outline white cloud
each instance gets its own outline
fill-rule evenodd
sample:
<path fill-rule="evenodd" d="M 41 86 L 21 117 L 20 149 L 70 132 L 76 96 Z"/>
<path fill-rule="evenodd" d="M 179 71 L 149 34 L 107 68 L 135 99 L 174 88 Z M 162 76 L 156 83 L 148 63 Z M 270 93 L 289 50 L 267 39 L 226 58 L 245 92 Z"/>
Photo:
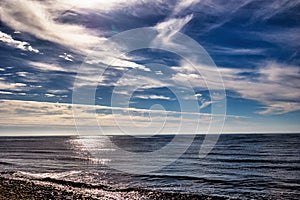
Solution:
<path fill-rule="evenodd" d="M 159 110 L 152 110 L 132 108 L 112 107 L 107 106 L 79 105 L 75 105 L 63 103 L 57 103 L 16 100 L 0 100 L 0 111 L 5 117 L 0 118 L 0 125 L 11 126 L 28 126 L 32 127 L 37 126 L 74 126 L 74 122 L 72 106 L 75 106 L 77 111 L 81 113 L 82 120 L 79 120 L 77 125 L 88 127 L 92 125 L 90 119 L 95 117 L 91 111 L 95 109 L 99 110 L 100 112 L 96 114 L 96 117 L 102 127 L 103 128 L 110 127 L 114 127 L 114 130 L 119 130 L 115 120 L 116 118 L 129 127 L 132 127 L 132 120 L 134 120 L 135 125 L 138 127 L 147 127 L 149 123 L 153 123 L 153 127 L 160 126 L 165 115 L 168 114 L 168 122 L 165 126 L 171 128 L 180 125 L 180 115 L 183 115 L 183 126 L 192 127 L 199 125 L 196 119 L 201 118 L 200 125 L 207 126 L 211 117 L 211 114 L 187 112 L 182 112 Z M 104 113 L 108 110 L 122 111 L 111 114 Z M 227 116 L 235 118 L 239 116 Z M 148 114 L 152 114 L 150 119 Z"/>
<path fill-rule="evenodd" d="M 59 55 L 59 57 L 65 59 L 65 60 L 73 62 L 73 56 L 70 54 L 64 53 L 61 55 Z"/>
<path fill-rule="evenodd" d="M 48 97 L 55 97 L 55 95 L 54 94 L 46 93 L 45 96 Z"/>
<path fill-rule="evenodd" d="M 195 4 L 199 2 L 201 2 L 201 0 L 180 0 L 175 7 L 172 13 L 172 15 L 180 14 L 183 11 L 188 8 L 189 8 Z"/>
<path fill-rule="evenodd" d="M 64 94 L 70 92 L 67 90 L 60 90 L 56 89 L 58 90 L 50 90 L 46 91 L 49 93 L 56 94 Z"/>
<path fill-rule="evenodd" d="M 155 74 L 159 75 L 163 75 L 163 72 L 160 70 L 156 71 L 155 70 Z"/>
<path fill-rule="evenodd" d="M 212 81 L 215 74 L 220 72 L 225 86 L 225 89 L 234 91 L 241 95 L 242 98 L 254 100 L 267 105 L 262 108 L 266 109 L 258 113 L 263 114 L 282 114 L 293 111 L 299 110 L 298 102 L 300 98 L 299 86 L 300 84 L 300 67 L 272 62 L 266 62 L 255 69 L 231 68 L 224 68 L 220 67 L 216 70 L 209 70 L 209 68 L 201 66 L 192 66 L 185 63 L 178 67 L 172 67 L 171 69 L 178 73 L 171 76 L 175 83 L 182 85 L 189 83 L 194 87 L 201 89 L 207 89 L 205 83 L 207 80 L 204 80 L 199 73 L 203 73 L 205 70 L 206 78 Z M 249 75 L 245 76 L 241 74 L 245 73 L 249 74 L 253 74 L 253 78 Z M 218 89 L 213 87 L 210 89 Z M 196 69 L 200 71 L 198 73 Z M 212 83 L 211 86 L 215 86 Z"/>
<path fill-rule="evenodd" d="M 263 67 L 259 68 L 258 73 L 262 75 L 260 79 L 261 79 L 262 83 L 264 81 L 282 84 L 283 85 L 287 85 L 292 87 L 296 87 L 300 85 L 300 67 L 288 65 L 281 64 L 274 62 L 268 62 L 265 67 Z"/>
<path fill-rule="evenodd" d="M 16 92 L 4 91 L 0 91 L 0 94 L 9 95 L 17 95 L 24 96 L 27 94 L 24 92 Z"/>
<path fill-rule="evenodd" d="M 282 114 L 299 110 L 298 104 L 300 97 L 299 87 L 300 83 L 300 70 L 299 66 L 295 66 L 274 62 L 266 62 L 259 65 L 256 69 L 228 68 L 219 67 L 216 69 L 211 68 L 213 67 L 199 65 L 193 66 L 187 63 L 184 62 L 179 66 L 170 67 L 175 72 L 170 79 L 175 83 L 176 87 L 182 87 L 190 85 L 198 90 L 206 90 L 208 81 L 212 90 L 218 89 L 218 84 L 213 82 L 215 76 L 219 73 L 221 73 L 224 84 L 226 90 L 231 90 L 236 92 L 243 98 L 257 101 L 265 105 L 261 108 L 266 109 L 257 113 L 261 114 Z M 186 95 L 185 99 L 191 99 L 192 97 Z M 206 107 L 209 103 L 205 103 Z M 205 74 L 205 77 L 200 75 Z M 248 75 L 242 75 L 246 73 Z"/>
<path fill-rule="evenodd" d="M 227 74 L 224 78 L 225 88 L 233 90 L 239 93 L 243 98 L 255 100 L 266 104 L 265 109 L 267 110 L 259 112 L 261 114 L 283 114 L 288 112 L 300 110 L 299 109 L 298 103 L 292 103 L 299 101 L 300 97 L 299 88 L 300 80 L 299 67 L 276 63 L 272 62 L 267 62 L 266 66 L 262 66 L 252 72 L 259 76 L 255 79 L 251 79 L 251 77 L 245 77 L 241 76 L 236 73 Z"/>
<path fill-rule="evenodd" d="M 34 48 L 27 42 L 16 40 L 14 39 L 9 35 L 1 31 L 0 32 L 0 41 L 1 41 L 7 44 L 8 45 L 21 50 L 26 51 L 30 51 L 35 53 L 39 53 L 39 50 Z"/>
<path fill-rule="evenodd" d="M 122 67 L 118 69 L 124 70 L 129 68 L 134 69 L 139 69 L 145 71 L 149 71 L 147 72 L 151 71 L 151 70 L 143 65 L 135 63 L 135 62 L 130 61 L 122 59 L 119 59 L 113 58 L 113 62 L 112 62 L 108 65 L 112 66 L 119 67 Z"/>
<path fill-rule="evenodd" d="M 174 66 L 169 69 L 172 69 L 175 73 L 172 75 L 171 80 L 178 86 L 176 87 L 181 87 L 186 88 L 191 86 L 195 88 L 202 89 L 207 89 L 206 81 L 210 80 L 214 80 L 214 78 L 217 74 L 218 73 L 210 68 L 212 67 L 198 65 L 196 66 L 191 65 L 191 64 L 184 61 L 182 61 L 180 66 Z M 205 71 L 206 79 L 203 78 L 200 73 L 204 73 Z"/>
<path fill-rule="evenodd" d="M 201 104 L 200 109 L 203 109 L 212 104 L 212 102 L 210 101 L 205 101 Z"/>
<path fill-rule="evenodd" d="M 3 90 L 19 91 L 21 91 L 24 87 L 28 86 L 24 83 L 12 83 L 1 81 L 0 82 L 0 89 Z"/>
<path fill-rule="evenodd" d="M 182 18 L 171 18 L 167 20 L 156 25 L 156 28 L 161 31 L 163 31 L 160 33 L 167 35 L 167 32 L 168 33 L 177 32 L 181 30 L 193 17 L 193 15 L 188 15 Z M 168 34 L 168 35 L 173 36 L 173 34 Z"/>
<path fill-rule="evenodd" d="M 4 91 L 0 91 L 0 94 L 9 95 L 14 94 L 12 92 Z"/>
<path fill-rule="evenodd" d="M 104 39 L 96 36 L 95 32 L 85 28 L 80 25 L 62 23 L 56 20 L 62 13 L 63 9 L 70 9 L 71 7 L 67 8 L 64 4 L 54 1 L 49 1 L 43 2 L 37 1 L 25 0 L 21 3 L 17 0 L 6 0 L 1 3 L 0 11 L 1 13 L 1 20 L 10 27 L 20 31 L 29 33 L 39 38 L 63 45 L 79 52 L 83 52 L 85 53 L 98 42 Z"/>
<path fill-rule="evenodd" d="M 265 49 L 261 48 L 233 48 L 218 46 L 219 47 L 215 47 L 211 49 L 210 48 L 210 52 L 217 53 L 224 55 L 224 54 L 231 55 L 260 55 L 265 53 Z"/>
<path fill-rule="evenodd" d="M 68 0 L 58 4 L 57 1 L 48 1 L 44 2 L 27 0 L 21 4 L 15 0 L 7 0 L 2 3 L 0 7 L 2 21 L 12 28 L 35 35 L 36 37 L 60 44 L 78 52 L 85 53 L 101 41 L 106 41 L 106 38 L 99 37 L 100 33 L 76 24 L 63 23 L 58 19 L 60 14 L 67 9 L 75 5 L 75 10 L 86 9 L 94 9 L 100 11 L 109 11 L 127 5 L 135 5 L 139 1 L 114 1 L 110 3 L 103 3 L 99 1 L 71 3 Z M 218 68 L 222 75 L 226 89 L 232 90 L 238 92 L 244 98 L 259 101 L 266 105 L 264 110 L 259 113 L 264 114 L 275 113 L 279 114 L 299 110 L 298 104 L 294 102 L 299 100 L 299 88 L 295 87 L 299 84 L 299 67 L 275 63 L 266 63 L 266 66 L 261 66 L 253 70 L 240 69 Z M 105 86 L 113 85 L 116 86 L 130 86 L 134 87 L 140 81 L 143 83 L 142 88 L 149 88 L 175 86 L 185 86 L 187 80 L 193 86 L 206 89 L 206 83 L 198 72 L 190 65 L 182 63 L 182 66 L 170 68 L 176 73 L 172 76 L 170 81 L 151 77 L 139 76 L 128 76 L 123 78 L 116 83 L 108 82 L 99 83 Z M 184 17 L 177 17 L 179 13 L 198 2 L 198 1 L 189 0 L 187 1 L 180 1 L 175 8 L 172 15 L 164 21 L 157 24 L 155 27 L 159 32 L 158 36 L 153 42 L 159 46 L 175 45 L 173 39 L 175 33 L 182 30 L 184 26 L 191 21 L 194 15 L 187 15 Z M 205 13 L 211 12 L 213 16 L 222 16 L 221 22 L 216 22 L 213 26 L 217 26 L 221 25 L 234 15 L 228 16 L 223 15 L 232 7 L 232 13 L 237 11 L 244 5 L 253 1 L 247 1 L 243 3 L 238 2 L 228 5 L 221 5 L 217 2 L 208 1 L 204 1 L 199 6 L 199 10 Z M 137 69 L 150 72 L 149 68 L 131 61 L 126 58 L 115 58 L 111 51 L 112 47 L 102 46 L 102 50 L 109 52 L 95 62 L 101 63 L 100 67 L 110 64 L 112 60 L 116 59 L 112 66 L 119 70 L 133 69 Z M 29 51 L 35 50 L 27 43 L 15 40 L 10 36 L 1 32 L 0 39 L 17 48 Z M 38 69 L 45 71 L 72 71 L 55 64 L 50 64 L 38 62 L 30 62 L 29 64 Z M 260 49 L 232 49 L 220 48 L 216 51 L 230 51 L 234 54 L 256 54 L 264 51 Z M 276 38 L 292 38 L 295 42 L 299 36 L 294 33 L 299 29 L 289 30 L 288 37 L 276 37 L 283 32 L 279 32 L 275 34 L 264 33 L 266 38 L 276 40 Z M 204 70 L 206 77 L 209 81 L 213 81 L 216 71 L 209 68 L 209 66 L 196 66 L 197 69 Z M 83 77 L 86 84 L 93 84 L 99 80 L 94 73 L 90 73 L 87 77 Z M 0 82 L 0 89 L 8 90 L 20 89 L 20 86 L 14 85 L 4 82 Z M 267 19 L 273 16 L 273 12 L 254 15 Z M 241 75 L 242 72 L 251 72 L 259 76 L 252 78 Z M 72 55 L 65 53 L 58 56 L 72 62 Z M 161 71 L 156 71 L 155 74 L 163 75 Z M 277 7 L 276 3 L 269 5 Z M 94 68 L 90 71 L 95 71 L 98 69 Z M 19 76 L 27 75 L 19 73 Z"/>
<path fill-rule="evenodd" d="M 300 103 L 298 102 L 277 102 L 272 101 L 265 107 L 264 108 L 266 109 L 257 113 L 262 114 L 282 114 L 294 111 L 300 110 Z"/>
<path fill-rule="evenodd" d="M 29 73 L 27 72 L 16 72 L 17 75 L 21 77 L 25 77 L 29 75 Z"/>
<path fill-rule="evenodd" d="M 270 3 L 264 4 L 265 5 L 261 8 L 256 10 L 252 16 L 253 20 L 265 21 L 268 20 L 274 16 L 284 12 L 285 11 L 296 7 L 300 4 L 299 1 L 280 0 L 276 0 L 278 1 L 271 1 Z"/>
<path fill-rule="evenodd" d="M 136 4 L 140 2 L 136 0 L 112 0 L 108 1 L 90 0 L 88 2 L 83 0 L 74 1 L 64 0 L 59 2 L 63 3 L 64 7 L 68 9 L 71 8 L 78 11 L 82 11 L 83 9 L 88 10 L 96 10 L 98 11 L 107 12 L 112 10 L 116 10 L 123 7 L 135 5 Z"/>
<path fill-rule="evenodd" d="M 39 62 L 28 62 L 28 64 L 35 68 L 36 68 L 43 71 L 67 71 L 67 69 L 65 69 L 58 65 L 54 64 L 50 64 Z"/>
<path fill-rule="evenodd" d="M 0 81 L 0 89 L 5 89 L 3 90 L 10 89 L 15 89 L 15 86 L 11 85 L 11 84 L 6 82 Z"/>
<path fill-rule="evenodd" d="M 157 99 L 164 100 L 169 100 L 173 99 L 167 96 L 159 95 L 138 95 L 136 96 L 135 97 L 135 98 L 146 99 L 154 99 L 159 100 Z"/>
<path fill-rule="evenodd" d="M 159 23 L 154 27 L 157 29 L 159 33 L 153 42 L 154 45 L 159 47 L 162 46 L 173 46 L 177 44 L 173 42 L 174 36 L 174 35 L 182 29 L 193 17 L 193 15 L 188 15 L 182 18 L 172 18 L 168 19 L 165 21 Z"/>
<path fill-rule="evenodd" d="M 12 83 L 11 85 L 18 87 L 24 87 L 28 85 L 24 83 L 23 83 Z"/>

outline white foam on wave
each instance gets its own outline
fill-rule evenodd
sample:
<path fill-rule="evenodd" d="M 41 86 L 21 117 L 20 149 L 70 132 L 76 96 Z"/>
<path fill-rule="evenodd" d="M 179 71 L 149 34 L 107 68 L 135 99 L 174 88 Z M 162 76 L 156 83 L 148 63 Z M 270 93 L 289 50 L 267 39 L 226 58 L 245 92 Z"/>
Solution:
<path fill-rule="evenodd" d="M 60 179 L 66 177 L 77 175 L 81 174 L 82 172 L 83 171 L 79 171 L 73 170 L 74 171 L 58 172 L 36 173 L 32 172 L 18 171 L 13 174 L 17 177 L 32 179 L 42 179 L 47 178 Z"/>

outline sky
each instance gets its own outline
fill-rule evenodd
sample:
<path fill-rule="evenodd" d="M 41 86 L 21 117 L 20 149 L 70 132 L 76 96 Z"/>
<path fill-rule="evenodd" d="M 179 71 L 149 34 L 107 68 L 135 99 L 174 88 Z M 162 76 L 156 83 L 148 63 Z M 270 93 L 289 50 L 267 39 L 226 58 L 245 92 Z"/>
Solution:
<path fill-rule="evenodd" d="M 32 0 L 2 0 L 0 9 L 0 135 L 52 135 L 77 134 L 77 129 L 87 133 L 100 130 L 106 134 L 123 134 L 206 133 L 212 127 L 218 127 L 221 133 L 287 133 L 300 131 L 300 0 L 277 0 L 269 1 L 247 0 L 168 0 L 162 1 L 114 0 L 110 1 L 98 0 L 83 1 L 53 0 L 38 1 Z M 144 43 L 151 44 L 148 48 L 137 49 L 130 51 L 131 45 Z M 186 41 L 193 41 L 203 48 L 200 52 Z M 123 34 L 127 31 L 128 35 L 129 46 Z M 180 40 L 177 36 L 184 36 L 189 40 Z M 214 94 L 226 94 L 221 99 Z M 141 30 L 143 34 L 135 34 Z M 156 34 L 152 38 L 151 31 Z M 194 53 L 201 57 L 193 57 Z"/>

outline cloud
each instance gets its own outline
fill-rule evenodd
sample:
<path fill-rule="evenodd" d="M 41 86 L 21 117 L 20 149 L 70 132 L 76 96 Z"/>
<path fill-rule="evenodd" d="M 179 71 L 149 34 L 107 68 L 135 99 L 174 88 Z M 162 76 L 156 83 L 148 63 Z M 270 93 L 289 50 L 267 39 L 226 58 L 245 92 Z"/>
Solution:
<path fill-rule="evenodd" d="M 50 98 L 54 97 L 59 98 L 59 99 L 68 97 L 68 95 L 66 95 L 70 92 L 68 90 L 60 89 L 57 89 L 53 90 L 47 90 L 47 93 L 43 95 L 46 96 L 44 97 Z"/>
<path fill-rule="evenodd" d="M 21 77 L 25 77 L 29 75 L 29 73 L 27 72 L 16 72 L 17 75 Z"/>
<path fill-rule="evenodd" d="M 200 109 L 203 109 L 212 104 L 212 102 L 210 101 L 205 101 L 201 104 Z"/>
<path fill-rule="evenodd" d="M 296 66 L 289 65 L 276 63 L 277 62 L 268 62 L 265 67 L 263 67 L 259 68 L 258 73 L 261 74 L 261 78 L 260 76 L 261 81 L 266 81 L 275 83 L 300 89 L 300 67 Z"/>
<path fill-rule="evenodd" d="M 17 0 L 7 0 L 2 2 L 0 7 L 1 17 L 2 22 L 14 29 L 31 34 L 38 38 L 56 43 L 70 48 L 75 51 L 80 52 L 86 52 L 98 42 L 104 38 L 97 37 L 97 36 L 94 32 L 79 25 L 67 23 L 63 23 L 56 19 L 63 13 L 60 6 L 64 5 L 54 1 L 49 1 L 43 2 L 37 1 L 25 0 L 21 3 Z"/>
<path fill-rule="evenodd" d="M 24 96 L 27 94 L 24 92 L 16 92 L 4 91 L 0 91 L 0 94 L 7 95 L 15 95 Z"/>
<path fill-rule="evenodd" d="M 252 70 L 246 69 L 241 69 L 219 68 L 222 75 L 226 90 L 232 90 L 240 94 L 242 98 L 254 100 L 262 103 L 266 105 L 264 108 L 267 109 L 258 113 L 262 114 L 282 114 L 290 112 L 299 110 L 298 104 L 300 97 L 299 87 L 300 83 L 300 68 L 297 66 L 289 65 L 281 63 L 273 62 L 267 62 L 262 64 L 258 67 Z M 242 74 L 244 73 L 253 74 L 246 76 Z"/>
<path fill-rule="evenodd" d="M 134 98 L 146 99 L 161 100 L 171 100 L 173 99 L 167 96 L 159 95 L 138 95 L 133 97 L 136 97 Z"/>
<path fill-rule="evenodd" d="M 23 87 L 28 86 L 24 83 L 12 83 L 11 85 L 18 87 Z"/>
<path fill-rule="evenodd" d="M 187 88 L 192 87 L 201 90 L 206 90 L 207 88 L 207 81 L 217 80 L 215 77 L 219 75 L 217 71 L 213 68 L 209 66 L 199 65 L 196 64 L 195 66 L 189 63 L 182 60 L 180 64 L 180 66 L 174 66 L 169 69 L 172 69 L 174 73 L 172 74 L 171 79 L 177 87 L 182 88 Z M 214 84 L 210 83 L 211 86 L 214 86 L 214 88 L 212 87 L 209 89 L 219 89 L 219 83 Z M 202 76 L 202 75 L 202 74 L 206 76 Z"/>
<path fill-rule="evenodd" d="M 109 65 L 117 70 L 137 69 L 146 72 L 150 72 L 150 68 L 132 61 L 127 57 L 123 58 L 115 56 L 116 52 L 123 54 L 124 49 L 121 49 L 117 43 L 115 46 L 110 46 L 104 43 L 107 39 L 98 35 L 104 35 L 100 28 L 96 31 L 78 24 L 76 20 L 72 23 L 62 20 L 64 13 L 67 14 L 66 10 L 71 9 L 76 13 L 86 14 L 92 10 L 102 13 L 120 9 L 130 10 L 131 5 L 139 4 L 139 1 L 116 1 L 104 4 L 100 2 L 94 1 L 86 3 L 64 1 L 58 4 L 54 1 L 48 1 L 44 2 L 27 0 L 21 4 L 14 0 L 2 2 L 1 12 L 2 14 L 2 21 L 7 25 L 16 30 L 28 33 L 40 39 L 47 40 L 58 44 L 67 47 L 69 51 L 75 51 L 84 54 L 90 53 L 95 45 L 101 49 L 96 60 L 91 59 L 87 61 L 90 68 L 86 69 L 85 77 L 80 77 L 82 86 L 93 84 L 98 81 L 98 77 L 95 76 L 95 72 L 100 68 L 105 68 Z M 171 39 L 173 32 L 179 31 L 193 16 L 185 16 L 187 17 L 170 19 L 157 25 L 162 32 L 163 37 L 169 34 L 168 38 Z M 73 72 L 56 63 L 48 63 L 35 61 L 27 63 L 37 69 L 44 71 L 50 71 Z M 156 80 L 150 80 L 145 77 L 145 88 L 157 85 L 162 85 Z M 65 53 L 58 56 L 68 61 L 73 61 L 73 57 L 69 54 Z M 107 86 L 111 84 L 109 82 L 104 83 L 100 83 Z M 125 82 L 131 85 L 132 81 L 129 80 Z M 163 34 L 164 29 L 169 31 Z M 113 83 L 115 86 L 121 83 Z M 96 66 L 90 66 L 94 64 Z"/>
<path fill-rule="evenodd" d="M 300 103 L 298 102 L 280 102 L 272 101 L 265 108 L 264 106 L 265 110 L 257 112 L 260 114 L 284 114 L 286 113 L 295 111 L 300 110 Z"/>
<path fill-rule="evenodd" d="M 213 81 L 215 74 L 221 72 L 226 89 L 237 92 L 242 98 L 254 100 L 264 104 L 263 109 L 259 114 L 281 114 L 298 110 L 299 92 L 299 67 L 282 63 L 272 62 L 262 62 L 254 69 L 245 69 L 225 68 L 221 67 L 217 70 L 212 69 L 208 66 L 199 65 L 195 67 L 183 62 L 178 66 L 170 67 L 171 74 L 164 74 L 162 70 L 157 70 L 153 73 L 160 76 L 150 76 L 141 73 L 140 75 L 130 74 L 120 79 L 112 78 L 114 72 L 118 76 L 119 71 L 125 72 L 131 69 L 152 73 L 150 68 L 135 62 L 129 57 L 117 57 L 114 53 L 118 52 L 122 54 L 124 50 L 117 46 L 104 45 L 108 35 L 103 29 L 93 30 L 80 22 L 76 16 L 74 21 L 64 20 L 68 9 L 72 9 L 74 15 L 86 14 L 90 11 L 97 11 L 97 15 L 104 16 L 108 13 L 119 9 L 128 12 L 136 8 L 132 5 L 142 4 L 137 1 L 114 1 L 109 3 L 100 1 L 82 2 L 76 2 L 64 1 L 60 3 L 56 1 L 33 1 L 27 0 L 21 3 L 15 0 L 6 0 L 0 4 L 1 19 L 10 28 L 30 34 L 40 39 L 52 42 L 68 48 L 65 52 L 75 51 L 84 54 L 90 51 L 95 45 L 100 46 L 100 56 L 87 69 L 86 77 L 82 77 L 82 85 L 97 84 L 100 78 L 95 74 L 99 68 L 104 69 L 109 64 L 116 70 L 101 80 L 99 86 L 122 86 L 129 91 L 141 82 L 141 88 L 146 89 L 164 87 L 175 87 L 184 88 L 187 82 L 199 89 L 206 89 L 206 80 Z M 204 31 L 211 30 L 227 24 L 232 19 L 240 19 L 239 11 L 254 2 L 253 0 L 243 2 L 235 1 L 225 5 L 219 1 L 200 1 L 190 0 L 186 1 L 178 1 L 171 14 L 154 26 L 160 34 L 153 42 L 158 46 L 176 46 L 174 39 L 175 33 L 181 31 L 195 17 L 199 17 L 197 13 L 204 13 L 212 22 L 203 21 L 207 26 Z M 298 46 L 299 36 L 299 28 L 281 28 L 276 30 L 264 31 L 260 33 L 254 32 L 246 33 L 254 35 L 265 41 L 272 42 L 294 46 Z M 261 8 L 253 11 L 253 19 L 257 20 L 261 18 L 266 21 L 296 5 L 295 3 L 275 1 L 267 5 L 268 9 Z M 217 46 L 211 50 L 224 55 L 260 55 L 266 53 L 265 49 L 244 47 L 236 48 Z M 27 63 L 34 68 L 46 72 L 52 71 L 71 72 L 76 71 L 51 61 L 31 62 Z M 38 51 L 25 42 L 16 40 L 6 33 L 0 32 L 0 40 L 6 44 L 25 51 Z M 0 82 L 0 89 L 13 91 L 23 89 L 27 86 L 4 82 Z M 68 61 L 74 60 L 71 54 L 63 53 L 59 57 Z M 147 97 L 148 99 L 169 98 L 157 95 Z M 18 72 L 17 76 L 24 77 L 29 76 L 24 72 Z M 43 93 L 54 95 L 59 94 L 50 90 Z M 205 81 L 197 69 L 206 74 Z M 208 101 L 199 106 L 203 108 L 209 105 Z M 193 10 L 198 11 L 193 14 L 185 14 Z M 123 94 L 129 94 L 124 89 Z M 137 15 L 136 11 L 130 15 Z M 142 3 L 148 4 L 150 0 Z M 112 51 L 116 46 L 118 50 Z M 199 32 L 203 31 L 199 27 Z M 243 75 L 246 73 L 251 75 Z"/>
<path fill-rule="evenodd" d="M 275 44 L 288 49 L 299 48 L 299 43 L 296 41 L 300 41 L 300 35 L 298 34 L 300 30 L 300 28 L 298 27 L 280 27 L 280 29 L 272 29 L 261 32 L 254 31 L 249 33 L 249 37 L 258 37 L 263 41 L 265 41 L 272 44 Z"/>
<path fill-rule="evenodd" d="M 241 55 L 245 56 L 250 55 L 260 55 L 265 54 L 265 49 L 261 48 L 252 48 L 254 49 L 246 48 L 234 48 L 218 46 L 216 47 L 212 47 L 214 48 L 210 49 L 210 52 L 219 54 L 224 55 Z"/>
<path fill-rule="evenodd" d="M 188 15 L 182 18 L 170 18 L 162 22 L 158 23 L 155 27 L 158 31 L 159 32 L 156 38 L 154 39 L 153 44 L 159 47 L 162 46 L 173 46 L 177 44 L 173 42 L 174 36 L 174 35 L 182 29 L 193 17 L 192 13 L 191 15 Z"/>
<path fill-rule="evenodd" d="M 33 126 L 39 125 L 43 126 L 44 125 L 71 125 L 72 123 L 68 120 L 64 119 L 64 117 L 70 117 L 72 113 L 70 109 L 61 105 L 53 103 L 28 101 L 12 100 L 0 100 L 1 109 L 0 109 L 2 114 L 4 114 L 11 120 L 7 120 L 3 118 L 0 119 L 0 124 L 4 126 L 22 126 L 22 125 L 35 127 Z"/>
<path fill-rule="evenodd" d="M 283 114 L 288 112 L 300 110 L 299 109 L 298 103 L 293 103 L 299 101 L 300 97 L 299 88 L 300 81 L 299 80 L 300 74 L 299 67 L 284 64 L 280 64 L 275 62 L 267 62 L 266 66 L 262 66 L 252 72 L 258 75 L 258 77 L 252 80 L 251 77 L 245 77 L 237 74 L 233 77 L 229 78 L 234 74 L 232 74 L 224 78 L 225 88 L 233 90 L 239 93 L 243 98 L 255 100 L 266 104 L 265 111 L 259 112 L 261 114 Z"/>
<path fill-rule="evenodd" d="M 0 82 L 0 89 L 3 90 L 19 91 L 23 89 L 23 87 L 26 87 L 27 85 L 23 83 L 12 83 L 1 81 Z"/>
<path fill-rule="evenodd" d="M 60 66 L 55 64 L 51 64 L 40 62 L 35 62 L 31 61 L 27 63 L 29 64 L 29 65 L 37 69 L 44 71 L 60 71 L 65 72 L 68 70 L 64 68 L 63 68 Z"/>
<path fill-rule="evenodd" d="M 218 89 L 218 83 L 216 86 L 212 81 L 217 73 L 221 73 L 224 84 L 226 90 L 235 91 L 243 98 L 257 101 L 265 105 L 261 108 L 266 109 L 257 113 L 261 114 L 282 114 L 299 110 L 298 104 L 300 97 L 300 67 L 276 62 L 269 61 L 258 64 L 257 69 L 229 68 L 219 67 L 215 69 L 205 66 L 199 65 L 193 66 L 183 61 L 180 66 L 170 67 L 175 72 L 171 78 L 177 86 L 175 87 L 182 87 L 190 85 L 199 90 L 208 90 L 206 81 L 210 81 L 211 90 Z M 192 97 L 187 96 L 186 99 L 191 99 Z M 201 76 L 205 72 L 205 77 Z"/>
<path fill-rule="evenodd" d="M 27 42 L 16 40 L 14 39 L 9 35 L 1 31 L 0 32 L 0 41 L 3 42 L 8 45 L 15 48 L 19 49 L 23 51 L 28 51 L 36 53 L 39 53 L 39 50 L 34 48 Z"/>
<path fill-rule="evenodd" d="M 54 96 L 56 95 L 47 93 L 46 92 L 45 97 L 51 97 L 49 98 L 54 97 L 56 97 Z"/>
<path fill-rule="evenodd" d="M 262 5 L 262 7 L 256 10 L 252 16 L 252 19 L 255 20 L 266 21 L 280 14 L 290 10 L 291 8 L 295 8 L 296 7 L 300 4 L 298 1 L 280 0 L 276 0 L 276 1 L 269 2 Z"/>
<path fill-rule="evenodd" d="M 37 126 L 39 127 L 44 126 L 75 126 L 74 121 L 72 107 L 81 113 L 80 117 L 82 120 L 77 121 L 78 125 L 88 127 L 92 125 L 90 119 L 94 118 L 95 116 L 92 110 L 98 110 L 96 117 L 102 128 L 112 127 L 115 131 L 119 130 L 118 125 L 115 120 L 116 119 L 120 120 L 125 127 L 126 123 L 128 127 L 148 127 L 149 123 L 153 123 L 152 128 L 158 128 L 155 126 L 161 126 L 164 116 L 167 115 L 167 122 L 166 127 L 170 128 L 180 125 L 179 121 L 183 120 L 183 125 L 187 130 L 189 126 L 194 127 L 199 124 L 197 119 L 201 119 L 200 125 L 207 126 L 211 118 L 211 114 L 207 113 L 186 112 L 182 112 L 159 110 L 154 110 L 131 108 L 114 107 L 93 105 L 80 105 L 78 104 L 74 105 L 66 103 L 56 103 L 32 101 L 12 100 L 0 100 L 0 111 L 5 117 L 0 118 L 0 125 L 5 126 L 28 126 L 32 127 Z M 113 111 L 111 110 L 120 111 L 113 114 L 107 114 L 107 111 Z M 234 118 L 241 118 L 238 116 L 227 116 Z M 132 126 L 132 120 L 134 120 L 134 125 Z M 181 114 L 183 118 L 181 119 Z"/>
<path fill-rule="evenodd" d="M 182 13 L 182 11 L 184 11 L 186 9 L 192 7 L 190 6 L 195 6 L 193 5 L 202 1 L 200 0 L 180 0 L 176 5 L 174 8 L 174 11 L 173 9 L 172 15 L 176 15 Z"/>
<path fill-rule="evenodd" d="M 65 59 L 65 60 L 73 62 L 73 56 L 70 54 L 64 53 L 61 55 L 59 55 L 59 57 Z"/>
<path fill-rule="evenodd" d="M 0 94 L 9 95 L 14 94 L 14 93 L 6 91 L 0 91 Z"/>
<path fill-rule="evenodd" d="M 108 12 L 113 10 L 117 10 L 121 8 L 132 6 L 137 5 L 135 4 L 141 3 L 137 0 L 112 0 L 108 1 L 90 0 L 89 2 L 83 1 L 74 1 L 65 0 L 61 1 L 58 1 L 63 4 L 63 8 L 68 9 L 72 8 L 74 10 L 83 12 L 83 10 L 91 10 L 103 12 Z"/>
<path fill-rule="evenodd" d="M 56 94 L 64 94 L 70 92 L 67 90 L 62 89 L 64 90 L 55 89 L 57 90 L 50 90 L 46 91 L 49 93 Z"/>
<path fill-rule="evenodd" d="M 149 71 L 147 72 L 151 71 L 151 70 L 143 65 L 135 63 L 135 62 L 130 61 L 123 59 L 112 58 L 113 63 L 112 61 L 109 65 L 111 66 L 118 67 L 120 67 L 116 69 L 124 70 L 129 68 L 134 69 L 139 69 L 145 71 Z M 127 59 L 129 59 L 128 57 Z"/>
<path fill-rule="evenodd" d="M 155 74 L 159 75 L 163 75 L 163 72 L 160 70 L 156 71 L 155 70 Z"/>

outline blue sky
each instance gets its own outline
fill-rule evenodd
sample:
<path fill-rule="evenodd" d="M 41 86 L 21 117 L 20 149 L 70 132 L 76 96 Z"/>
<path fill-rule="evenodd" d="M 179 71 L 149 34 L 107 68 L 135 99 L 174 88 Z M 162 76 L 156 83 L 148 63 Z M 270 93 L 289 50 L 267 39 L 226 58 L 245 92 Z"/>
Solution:
<path fill-rule="evenodd" d="M 89 105 L 78 105 L 82 120 L 77 121 L 77 125 L 85 127 L 87 131 L 92 130 L 94 125 L 87 120 L 94 117 L 106 133 L 119 133 L 123 131 L 135 134 L 148 133 L 174 133 L 181 127 L 181 133 L 189 133 L 192 127 L 199 126 L 197 133 L 205 132 L 213 115 L 212 106 L 216 101 L 211 99 L 210 90 L 205 83 L 205 78 L 198 73 L 197 69 L 207 74 L 221 74 L 226 94 L 226 117 L 223 133 L 286 132 L 299 132 L 300 104 L 300 1 L 276 0 L 272 1 L 238 0 L 227 1 L 219 0 L 154 1 L 120 0 L 106 1 L 100 0 L 82 1 L 30 1 L 4 0 L 0 6 L 1 15 L 0 34 L 0 135 L 54 134 L 76 134 L 72 108 L 72 97 L 75 81 L 80 79 L 81 87 L 96 85 L 94 101 L 96 107 Z M 125 31 L 144 27 L 151 27 L 158 32 L 161 46 L 176 45 L 174 39 L 176 32 L 182 33 L 199 43 L 207 52 L 213 60 L 218 69 L 198 63 L 192 66 L 182 57 L 171 52 L 150 48 L 128 52 L 119 44 L 106 44 L 109 38 Z M 180 101 L 172 90 L 183 92 Z M 98 60 L 89 59 L 95 52 L 95 46 Z M 79 77 L 78 72 L 83 69 L 86 73 Z M 103 75 L 99 77 L 99 71 L 104 71 Z M 182 113 L 185 105 L 187 113 Z M 121 56 L 113 55 L 118 51 Z M 192 91 L 186 85 L 191 85 Z M 196 100 L 197 108 L 193 106 Z"/>

